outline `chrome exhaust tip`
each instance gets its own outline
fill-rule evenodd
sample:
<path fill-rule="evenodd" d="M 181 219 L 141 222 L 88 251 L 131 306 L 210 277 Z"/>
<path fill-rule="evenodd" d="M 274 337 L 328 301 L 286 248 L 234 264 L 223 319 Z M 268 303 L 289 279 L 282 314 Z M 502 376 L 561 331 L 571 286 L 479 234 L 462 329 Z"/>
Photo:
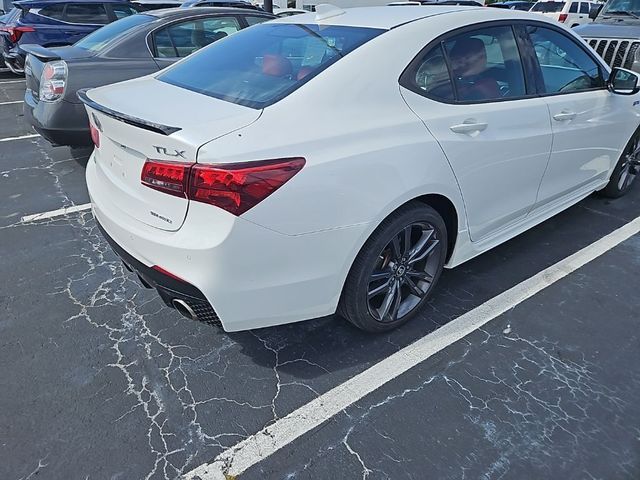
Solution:
<path fill-rule="evenodd" d="M 197 314 L 194 311 L 184 300 L 180 299 L 173 299 L 172 302 L 173 307 L 182 315 L 187 318 L 194 320 L 198 320 Z"/>

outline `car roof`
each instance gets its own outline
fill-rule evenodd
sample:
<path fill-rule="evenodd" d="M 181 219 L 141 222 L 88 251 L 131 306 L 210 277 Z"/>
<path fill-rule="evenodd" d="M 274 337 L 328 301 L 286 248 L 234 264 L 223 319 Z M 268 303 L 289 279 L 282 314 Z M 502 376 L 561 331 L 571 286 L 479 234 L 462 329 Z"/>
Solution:
<path fill-rule="evenodd" d="M 397 6 L 362 7 L 349 8 L 342 10 L 336 7 L 335 14 L 318 20 L 317 12 L 280 18 L 276 22 L 280 23 L 315 24 L 362 27 L 384 29 L 388 30 L 401 25 L 425 18 L 462 11 L 475 10 L 479 13 L 489 10 L 481 6 L 445 6 L 435 5 L 405 6 L 399 5 Z"/>
<path fill-rule="evenodd" d="M 232 14 L 236 15 L 241 14 L 245 15 L 249 14 L 253 16 L 265 16 L 271 18 L 276 18 L 273 14 L 258 10 L 252 10 L 244 8 L 222 7 L 211 7 L 183 8 L 178 7 L 174 8 L 168 8 L 141 12 L 142 14 L 159 18 L 177 18 L 190 17 L 198 15 L 219 13 L 222 14 Z"/>

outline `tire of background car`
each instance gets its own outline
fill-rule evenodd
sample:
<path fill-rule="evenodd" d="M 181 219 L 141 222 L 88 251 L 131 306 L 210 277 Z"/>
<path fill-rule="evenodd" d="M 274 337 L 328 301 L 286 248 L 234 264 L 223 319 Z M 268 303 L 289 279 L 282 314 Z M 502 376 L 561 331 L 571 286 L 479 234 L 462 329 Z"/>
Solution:
<path fill-rule="evenodd" d="M 613 171 L 609 181 L 605 188 L 597 192 L 602 196 L 610 198 L 617 198 L 626 194 L 631 188 L 640 170 L 638 163 L 640 159 L 640 128 L 638 128 L 629 141 L 624 150 Z"/>
<path fill-rule="evenodd" d="M 355 259 L 344 286 L 338 308 L 338 313 L 360 329 L 371 332 L 385 332 L 404 324 L 421 311 L 439 279 L 446 259 L 448 242 L 446 226 L 440 215 L 431 207 L 418 201 L 413 201 L 401 207 L 384 220 L 371 235 Z"/>

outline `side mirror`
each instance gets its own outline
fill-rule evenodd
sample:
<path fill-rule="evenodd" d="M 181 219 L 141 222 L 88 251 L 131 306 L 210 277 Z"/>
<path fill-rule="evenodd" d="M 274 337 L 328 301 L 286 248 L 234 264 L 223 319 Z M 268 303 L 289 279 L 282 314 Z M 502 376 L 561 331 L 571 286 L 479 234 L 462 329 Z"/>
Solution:
<path fill-rule="evenodd" d="M 626 95 L 633 95 L 640 92 L 640 75 L 633 71 L 617 67 L 612 70 L 607 83 L 608 89 L 615 94 Z"/>
<path fill-rule="evenodd" d="M 595 20 L 603 7 L 603 3 L 599 5 L 593 5 L 590 9 L 589 13 L 589 17 L 591 20 Z"/>

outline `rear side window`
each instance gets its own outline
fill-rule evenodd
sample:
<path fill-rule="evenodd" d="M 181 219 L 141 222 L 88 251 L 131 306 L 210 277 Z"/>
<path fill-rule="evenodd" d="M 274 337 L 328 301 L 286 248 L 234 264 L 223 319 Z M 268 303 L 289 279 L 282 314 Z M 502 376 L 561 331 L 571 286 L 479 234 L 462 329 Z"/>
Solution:
<path fill-rule="evenodd" d="M 75 44 L 76 47 L 95 52 L 99 51 L 109 43 L 137 26 L 154 21 L 154 17 L 147 15 L 139 14 L 127 17 L 109 24 L 95 31 L 82 39 Z"/>
<path fill-rule="evenodd" d="M 112 4 L 112 9 L 116 19 L 121 19 L 129 16 L 138 13 L 138 11 L 132 7 L 127 5 L 121 4 Z"/>
<path fill-rule="evenodd" d="M 534 12 L 549 13 L 554 13 L 561 12 L 565 4 L 564 2 L 546 1 L 538 2 L 530 9 Z"/>
<path fill-rule="evenodd" d="M 360 46 L 385 30 L 359 27 L 265 23 L 244 30 L 222 42 L 216 43 L 160 74 L 157 78 L 164 82 L 217 98 L 254 108 L 262 108 L 276 102 L 298 88 L 307 81 Z"/>
<path fill-rule="evenodd" d="M 38 13 L 39 15 L 58 20 L 63 20 L 64 4 L 54 4 L 41 9 Z"/>
<path fill-rule="evenodd" d="M 104 5 L 99 3 L 68 3 L 65 13 L 65 21 L 72 23 L 85 24 L 91 24 L 104 25 L 110 22 Z"/>
<path fill-rule="evenodd" d="M 413 65 L 414 72 L 409 75 L 410 89 L 435 99 L 450 100 L 454 97 L 457 101 L 470 103 L 497 100 L 513 97 L 521 97 L 526 95 L 524 75 L 516 40 L 511 27 L 503 26 L 468 31 L 446 39 L 439 45 L 425 55 L 424 59 Z M 406 83 L 407 75 L 403 74 L 400 84 Z"/>
<path fill-rule="evenodd" d="M 244 17 L 248 25 L 250 26 L 264 22 L 272 19 L 273 18 L 262 16 L 246 16 Z"/>
<path fill-rule="evenodd" d="M 590 12 L 590 4 L 586 2 L 582 2 L 580 5 L 580 13 L 583 14 L 589 14 Z"/>
<path fill-rule="evenodd" d="M 175 24 L 162 29 L 154 34 L 155 44 L 155 56 L 158 58 L 174 58 L 185 57 L 198 50 L 212 43 L 240 30 L 239 23 L 235 17 L 215 17 L 217 18 L 202 19 Z"/>
<path fill-rule="evenodd" d="M 530 26 L 527 29 L 535 51 L 542 74 L 546 93 L 570 93 L 604 87 L 604 79 L 600 67 L 592 57 L 574 40 L 555 30 L 546 27 Z"/>
<path fill-rule="evenodd" d="M 569 9 L 569 13 L 578 13 L 578 2 L 572 2 Z"/>

